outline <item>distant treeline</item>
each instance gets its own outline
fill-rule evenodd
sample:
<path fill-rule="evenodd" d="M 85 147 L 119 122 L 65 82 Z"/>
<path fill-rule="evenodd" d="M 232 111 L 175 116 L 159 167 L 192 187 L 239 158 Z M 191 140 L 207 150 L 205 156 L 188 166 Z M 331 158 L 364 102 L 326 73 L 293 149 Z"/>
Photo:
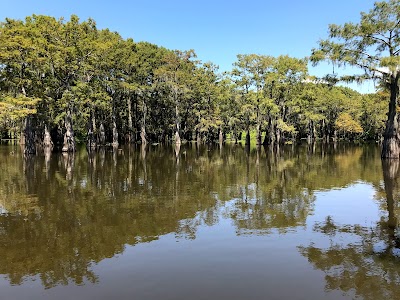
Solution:
<path fill-rule="evenodd" d="M 107 29 L 99 30 L 92 19 L 81 22 L 77 16 L 72 16 L 68 21 L 47 16 L 32 15 L 24 20 L 6 19 L 0 26 L 0 125 L 1 139 L 17 138 L 25 145 L 25 153 L 35 153 L 39 147 L 51 148 L 55 147 L 63 151 L 74 151 L 77 142 L 85 142 L 90 150 L 105 145 L 116 146 L 120 143 L 132 143 L 196 141 L 200 143 L 223 142 L 228 136 L 236 142 L 243 132 L 247 133 L 246 143 L 250 143 L 250 132 L 256 132 L 256 143 L 274 144 L 301 138 L 332 140 L 340 138 L 379 140 L 383 134 L 389 97 L 386 92 L 364 95 L 348 88 L 334 86 L 314 79 L 308 75 L 308 60 L 284 56 L 274 57 L 254 54 L 238 55 L 231 72 L 221 74 L 213 63 L 204 63 L 198 60 L 194 51 L 171 50 L 145 42 L 135 42 Z"/>

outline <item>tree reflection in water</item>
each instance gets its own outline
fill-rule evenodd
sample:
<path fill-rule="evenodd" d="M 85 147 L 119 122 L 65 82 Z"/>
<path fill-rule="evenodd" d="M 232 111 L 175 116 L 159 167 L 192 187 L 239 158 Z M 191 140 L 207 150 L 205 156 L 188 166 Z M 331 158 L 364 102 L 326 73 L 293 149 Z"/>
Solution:
<path fill-rule="evenodd" d="M 31 278 L 40 278 L 44 287 L 49 288 L 57 285 L 95 283 L 99 280 L 93 270 L 94 264 L 123 252 L 126 246 L 152 241 L 172 232 L 177 239 L 195 239 L 199 227 L 216 225 L 223 217 L 231 219 L 237 234 L 269 234 L 275 231 L 282 233 L 304 226 L 308 215 L 312 212 L 316 190 L 328 190 L 334 187 L 344 187 L 361 179 L 378 187 L 382 176 L 375 171 L 380 169 L 379 151 L 367 147 L 314 145 L 310 147 L 250 148 L 239 146 L 224 145 L 222 149 L 198 145 L 183 145 L 179 148 L 155 146 L 139 147 L 127 147 L 112 153 L 106 148 L 89 154 L 84 150 L 71 155 L 38 156 L 31 160 L 26 160 L 19 152 L 11 156 L 8 151 L 0 151 L 0 203 L 2 207 L 0 218 L 0 274 L 4 274 L 12 284 L 20 284 Z M 373 234 L 388 234 L 379 223 Z M 356 254 L 360 252 L 357 248 L 349 248 Z M 309 248 L 302 248 L 302 252 L 305 256 Z"/>
<path fill-rule="evenodd" d="M 387 214 L 372 227 L 356 225 L 337 224 L 330 215 L 324 222 L 315 224 L 314 231 L 328 236 L 330 240 L 330 246 L 326 248 L 320 247 L 314 243 L 307 246 L 300 246 L 299 251 L 315 268 L 325 272 L 326 290 L 341 290 L 346 293 L 353 293 L 363 299 L 400 299 L 399 289 L 400 279 L 400 237 L 399 237 L 397 216 L 399 212 L 400 181 L 399 160 L 383 160 L 382 164 L 383 176 L 383 185 L 376 185 L 377 199 L 380 203 L 382 208 L 386 208 Z M 350 238 L 350 243 L 343 242 Z"/>

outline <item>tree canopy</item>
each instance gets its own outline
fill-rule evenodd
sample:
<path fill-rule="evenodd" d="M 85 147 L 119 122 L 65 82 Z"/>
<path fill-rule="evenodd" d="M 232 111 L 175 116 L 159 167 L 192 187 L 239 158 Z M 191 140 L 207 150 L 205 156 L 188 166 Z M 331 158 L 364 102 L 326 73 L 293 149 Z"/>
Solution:
<path fill-rule="evenodd" d="M 311 61 L 317 63 L 322 60 L 327 60 L 340 66 L 348 65 L 357 67 L 361 69 L 364 73 L 338 78 L 333 78 L 334 80 L 359 81 L 370 79 L 378 80 L 383 85 L 390 91 L 390 100 L 382 150 L 382 158 L 394 158 L 398 159 L 400 154 L 400 144 L 398 130 L 399 123 L 397 110 L 399 97 L 400 61 L 399 55 L 400 51 L 400 1 L 392 0 L 375 3 L 373 8 L 368 13 L 362 12 L 359 23 L 346 23 L 342 25 L 331 24 L 329 27 L 329 39 L 319 41 L 319 48 L 312 51 Z"/>
<path fill-rule="evenodd" d="M 239 141 L 246 134 L 246 143 L 250 143 L 250 137 L 254 132 L 257 144 L 277 144 L 301 138 L 332 140 L 340 138 L 361 138 L 379 140 L 384 133 L 382 123 L 384 112 L 378 111 L 386 101 L 383 97 L 375 95 L 362 95 L 350 89 L 316 81 L 308 75 L 307 59 L 283 55 L 276 57 L 258 54 L 239 54 L 231 72 L 221 73 L 215 64 L 198 60 L 194 50 L 172 50 L 146 42 L 135 42 L 130 38 L 124 39 L 118 33 L 105 29 L 98 29 L 93 19 L 82 21 L 74 14 L 69 20 L 40 15 L 32 15 L 23 20 L 7 19 L 0 24 L 0 128 L 1 138 L 18 138 L 25 147 L 25 154 L 34 153 L 41 149 L 57 149 L 68 152 L 75 151 L 76 142 L 86 142 L 89 151 L 107 145 L 117 147 L 122 143 L 158 143 L 172 141 L 179 144 L 183 141 L 212 142 L 230 140 Z M 311 59 L 314 63 L 328 57 L 336 62 L 352 63 L 347 50 L 352 44 L 354 49 L 361 45 L 372 46 L 372 38 L 367 38 L 361 43 L 356 35 L 371 17 L 365 16 L 362 25 L 331 26 L 332 38 L 345 37 L 349 41 L 340 46 L 330 41 L 321 41 L 321 49 L 315 50 Z M 389 68 L 394 60 L 383 59 L 381 65 Z M 370 67 L 369 77 L 378 74 Z M 374 108 L 377 114 L 370 115 Z M 381 46 L 377 51 L 385 51 Z"/>

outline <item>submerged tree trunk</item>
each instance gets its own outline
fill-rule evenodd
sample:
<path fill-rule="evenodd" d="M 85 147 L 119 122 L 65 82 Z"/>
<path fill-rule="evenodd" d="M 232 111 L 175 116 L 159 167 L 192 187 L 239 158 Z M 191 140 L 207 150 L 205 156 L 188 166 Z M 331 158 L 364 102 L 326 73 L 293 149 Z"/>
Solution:
<path fill-rule="evenodd" d="M 175 116 L 176 120 L 175 121 L 176 125 L 175 136 L 175 144 L 181 144 L 180 132 L 180 128 L 179 113 L 178 106 L 176 103 L 175 108 Z"/>
<path fill-rule="evenodd" d="M 269 136 L 268 135 L 268 131 L 266 131 L 265 134 L 264 139 L 262 143 L 262 145 L 266 146 L 267 144 L 268 146 L 269 140 L 268 142 Z"/>
<path fill-rule="evenodd" d="M 145 127 L 142 124 L 141 128 L 141 132 L 140 135 L 141 139 L 141 143 L 142 145 L 146 145 L 147 144 L 146 133 Z"/>
<path fill-rule="evenodd" d="M 65 127 L 66 131 L 64 135 L 64 138 L 62 152 L 73 152 L 76 150 L 74 133 L 72 125 L 71 111 L 69 110 L 68 109 L 67 114 L 65 121 Z"/>
<path fill-rule="evenodd" d="M 176 144 L 175 147 L 175 155 L 177 164 L 179 164 L 180 158 L 179 160 L 179 155 L 181 146 L 180 144 Z"/>
<path fill-rule="evenodd" d="M 141 144 L 145 146 L 146 145 L 148 141 L 147 142 L 146 127 L 146 120 L 147 110 L 146 103 L 144 99 L 145 98 L 142 98 L 143 114 L 142 113 L 141 128 L 140 136 L 141 138 Z"/>
<path fill-rule="evenodd" d="M 250 133 L 249 128 L 248 128 L 246 133 L 245 144 L 246 145 L 250 145 Z"/>
<path fill-rule="evenodd" d="M 276 126 L 275 127 L 275 139 L 277 144 L 280 144 L 281 142 L 281 133 L 280 129 Z"/>
<path fill-rule="evenodd" d="M 324 119 L 322 119 L 321 124 L 321 136 L 323 141 L 325 142 L 329 142 L 329 133 L 326 127 L 326 123 Z M 316 133 L 315 124 L 313 124 L 313 132 L 315 137 L 314 138 L 316 137 Z"/>
<path fill-rule="evenodd" d="M 25 145 L 25 133 L 24 133 L 26 125 L 26 120 L 24 120 L 22 126 L 21 130 L 20 131 L 20 145 Z"/>
<path fill-rule="evenodd" d="M 133 128 L 132 111 L 132 101 L 131 97 L 127 97 L 127 101 L 128 117 L 128 128 L 127 141 L 128 143 L 132 143 L 134 141 Z"/>
<path fill-rule="evenodd" d="M 119 94 L 114 94 L 112 102 L 112 146 L 113 148 L 117 148 L 119 143 L 118 142 L 118 131 L 116 121 L 116 107 L 115 102 L 116 104 L 116 98 L 118 97 L 119 101 L 122 98 L 117 95 Z"/>
<path fill-rule="evenodd" d="M 117 128 L 115 115 L 113 115 L 113 125 L 112 134 L 113 140 L 112 145 L 114 148 L 118 147 L 119 143 L 118 142 L 118 132 Z"/>
<path fill-rule="evenodd" d="M 36 152 L 35 143 L 35 136 L 34 132 L 32 128 L 32 117 L 33 116 L 29 115 L 25 118 L 24 125 L 23 137 L 24 143 L 24 154 L 28 154 L 28 155 L 37 153 Z"/>
<path fill-rule="evenodd" d="M 71 153 L 63 153 L 62 156 L 63 157 L 64 165 L 66 173 L 66 180 L 70 181 L 71 179 L 72 181 L 74 166 L 74 154 L 73 152 Z"/>
<path fill-rule="evenodd" d="M 201 135 L 199 130 L 197 128 L 196 131 L 196 143 L 199 144 L 201 143 Z"/>
<path fill-rule="evenodd" d="M 307 142 L 310 143 L 314 141 L 315 141 L 315 137 L 316 135 L 315 130 L 315 126 L 313 121 L 311 120 L 310 119 L 308 126 L 308 131 Z"/>
<path fill-rule="evenodd" d="M 224 138 L 223 137 L 223 132 L 221 128 L 219 128 L 219 144 L 222 145 L 223 143 Z"/>
<path fill-rule="evenodd" d="M 262 140 L 261 123 L 260 109 L 259 107 L 260 99 L 257 97 L 256 118 L 256 123 L 257 121 L 256 128 L 256 145 L 261 145 Z M 259 89 L 257 89 L 257 94 L 259 94 Z"/>
<path fill-rule="evenodd" d="M 179 134 L 179 130 L 176 130 L 175 133 L 175 144 L 181 144 L 181 139 Z"/>
<path fill-rule="evenodd" d="M 34 139 L 34 145 L 37 152 L 38 150 L 39 149 L 43 147 L 43 140 L 39 134 L 36 134 L 36 130 L 33 131 Z"/>
<path fill-rule="evenodd" d="M 43 148 L 46 150 L 51 150 L 53 148 L 53 144 L 50 133 L 47 127 L 47 125 L 45 125 L 44 131 L 43 144 Z"/>
<path fill-rule="evenodd" d="M 275 133 L 275 129 L 276 125 L 273 119 L 271 118 L 269 118 L 269 122 L 268 126 L 269 130 L 268 139 L 269 144 L 273 145 L 274 143 L 275 145 L 275 137 L 276 139 Z"/>
<path fill-rule="evenodd" d="M 99 135 L 98 139 L 99 143 L 100 146 L 104 146 L 105 144 L 106 137 L 105 136 L 105 131 L 103 123 L 101 123 L 100 126 L 99 131 Z"/>
<path fill-rule="evenodd" d="M 238 143 L 238 136 L 237 129 L 235 128 L 233 133 L 235 141 L 235 145 L 239 144 Z"/>
<path fill-rule="evenodd" d="M 95 116 L 93 112 L 91 120 L 89 122 L 87 137 L 87 147 L 89 151 L 92 150 L 94 150 L 97 146 L 97 137 L 96 139 L 97 134 Z"/>
<path fill-rule="evenodd" d="M 398 79 L 392 75 L 390 85 L 390 99 L 388 117 L 384 134 L 384 138 L 383 142 L 381 155 L 382 159 L 399 159 L 400 152 L 399 137 L 399 124 L 397 108 L 397 99 L 399 94 Z"/>
<path fill-rule="evenodd" d="M 333 140 L 336 144 L 337 140 L 337 132 L 336 127 L 333 131 Z"/>
<path fill-rule="evenodd" d="M 259 124 L 257 124 L 257 132 L 256 143 L 257 145 L 261 145 L 262 139 L 261 125 Z"/>

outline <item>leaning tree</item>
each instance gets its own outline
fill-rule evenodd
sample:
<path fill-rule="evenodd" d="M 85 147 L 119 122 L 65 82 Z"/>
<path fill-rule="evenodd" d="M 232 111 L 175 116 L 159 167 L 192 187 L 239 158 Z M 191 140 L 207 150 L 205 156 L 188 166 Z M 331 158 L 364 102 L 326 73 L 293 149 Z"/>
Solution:
<path fill-rule="evenodd" d="M 354 81 L 360 82 L 364 80 L 373 79 L 383 82 L 390 92 L 390 99 L 382 149 L 381 154 L 382 158 L 393 158 L 398 159 L 400 154 L 400 140 L 398 107 L 399 95 L 400 61 L 399 55 L 400 51 L 400 1 L 396 0 L 389 0 L 375 3 L 373 8 L 367 13 L 361 13 L 361 18 L 359 23 L 346 23 L 343 25 L 330 24 L 329 29 L 329 38 L 325 40 L 320 40 L 318 49 L 312 49 L 311 61 L 315 64 L 323 60 L 327 60 L 339 66 L 348 65 L 360 68 L 364 71 L 361 75 L 344 76 L 338 79 L 344 80 L 349 82 Z"/>

